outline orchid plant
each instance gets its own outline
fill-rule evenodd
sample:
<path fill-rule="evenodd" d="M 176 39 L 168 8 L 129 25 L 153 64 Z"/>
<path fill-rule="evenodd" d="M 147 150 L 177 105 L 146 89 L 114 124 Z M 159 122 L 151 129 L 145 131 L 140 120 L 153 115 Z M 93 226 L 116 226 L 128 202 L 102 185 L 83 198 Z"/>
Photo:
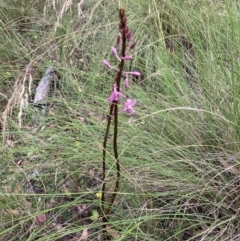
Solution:
<path fill-rule="evenodd" d="M 141 74 L 136 71 L 125 71 L 124 68 L 125 61 L 131 61 L 133 58 L 133 56 L 128 54 L 136 47 L 136 42 L 132 42 L 132 33 L 129 29 L 127 25 L 127 20 L 125 10 L 122 6 L 119 10 L 119 30 L 120 34 L 116 37 L 116 47 L 111 47 L 111 51 L 116 58 L 119 62 L 118 69 L 114 68 L 107 60 L 103 60 L 103 63 L 106 67 L 111 69 L 117 73 L 114 79 L 113 88 L 108 100 L 110 107 L 107 124 L 106 132 L 104 137 L 103 146 L 103 180 L 101 200 L 101 204 L 103 215 L 103 230 L 106 230 L 106 227 L 111 209 L 119 189 L 120 175 L 120 163 L 119 159 L 117 146 L 118 128 L 118 109 L 121 99 L 125 99 L 127 97 L 122 93 L 121 84 L 121 80 L 124 79 L 124 84 L 126 91 L 129 87 L 129 76 L 140 76 Z M 114 123 L 113 146 L 114 156 L 116 163 L 116 168 L 117 170 L 115 186 L 113 193 L 110 200 L 110 204 L 106 205 L 105 195 L 106 193 L 105 187 L 106 169 L 106 149 L 109 133 L 112 118 Z M 134 99 L 126 99 L 123 105 L 122 113 L 127 112 L 131 114 L 131 115 L 135 114 L 134 106 L 136 105 L 137 101 Z"/>

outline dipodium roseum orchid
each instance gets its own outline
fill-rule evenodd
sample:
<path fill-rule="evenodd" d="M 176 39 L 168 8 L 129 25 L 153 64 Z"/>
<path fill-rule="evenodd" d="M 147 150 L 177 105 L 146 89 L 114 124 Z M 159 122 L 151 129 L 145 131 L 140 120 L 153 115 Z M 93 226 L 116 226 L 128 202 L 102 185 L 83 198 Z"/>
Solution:
<path fill-rule="evenodd" d="M 124 97 L 125 97 L 121 92 L 121 88 L 120 91 L 117 91 L 116 83 L 115 85 L 114 83 L 114 87 L 112 92 L 109 98 L 108 99 L 110 103 L 114 102 L 115 100 L 115 102 L 119 100 L 119 98 Z"/>
<path fill-rule="evenodd" d="M 112 91 L 108 99 L 110 106 L 106 130 L 103 143 L 103 159 L 102 164 L 103 170 L 102 177 L 103 181 L 101 193 L 101 205 L 103 216 L 102 218 L 103 222 L 103 234 L 101 240 L 107 240 L 107 224 L 109 221 L 109 217 L 116 195 L 119 190 L 120 176 L 120 162 L 118 152 L 118 145 L 117 141 L 118 135 L 118 107 L 122 99 L 126 98 L 122 92 L 121 85 L 121 80 L 125 80 L 124 81 L 125 90 L 129 88 L 129 76 L 138 77 L 141 75 L 139 71 L 126 71 L 124 68 L 125 61 L 129 61 L 133 60 L 133 56 L 128 53 L 136 47 L 136 42 L 132 42 L 132 33 L 129 29 L 127 25 L 127 20 L 124 8 L 119 8 L 119 29 L 120 35 L 119 33 L 116 39 L 116 47 L 112 47 L 110 48 L 113 55 L 115 56 L 119 63 L 118 68 L 113 67 L 115 64 L 113 66 L 106 60 L 102 61 L 105 66 L 110 69 L 116 72 L 116 74 L 113 83 Z M 110 127 L 112 122 L 113 118 L 114 129 L 113 127 L 113 147 L 114 157 L 116 165 L 116 178 L 114 190 L 111 192 L 112 194 L 107 193 L 105 188 L 106 184 L 106 166 L 107 142 L 108 140 Z M 137 101 L 134 99 L 127 98 L 123 106 L 121 113 L 127 112 L 131 114 L 131 115 L 135 114 L 134 106 L 136 105 Z M 106 195 L 111 195 L 110 199 L 110 203 L 106 204 Z"/>
<path fill-rule="evenodd" d="M 135 114 L 135 110 L 133 109 L 134 105 L 135 107 L 136 101 L 135 99 L 127 99 L 124 104 L 124 108 L 123 108 L 122 112 L 126 112 L 127 111 L 131 114 Z"/>

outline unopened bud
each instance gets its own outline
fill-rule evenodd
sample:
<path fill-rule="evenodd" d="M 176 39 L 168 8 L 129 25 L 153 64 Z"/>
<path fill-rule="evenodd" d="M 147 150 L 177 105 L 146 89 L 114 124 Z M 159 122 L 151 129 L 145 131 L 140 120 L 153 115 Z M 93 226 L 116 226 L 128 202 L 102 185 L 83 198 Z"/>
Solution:
<path fill-rule="evenodd" d="M 111 50 L 114 55 L 117 55 L 117 51 L 115 47 L 111 47 Z"/>
<path fill-rule="evenodd" d="M 133 58 L 134 57 L 128 55 L 124 57 L 122 57 L 122 59 L 127 60 L 132 60 Z"/>
<path fill-rule="evenodd" d="M 130 42 L 132 38 L 132 33 L 130 32 L 129 31 L 126 37 L 127 41 Z"/>
<path fill-rule="evenodd" d="M 124 82 L 124 85 L 126 89 L 129 87 L 129 81 L 127 77 Z"/>
<path fill-rule="evenodd" d="M 106 60 L 101 61 L 103 62 L 103 63 L 106 67 L 111 68 L 111 67 L 110 63 Z"/>
<path fill-rule="evenodd" d="M 132 49 L 134 49 L 136 45 L 136 42 L 135 42 L 131 44 L 129 48 Z"/>
<path fill-rule="evenodd" d="M 141 73 L 136 71 L 132 72 L 129 72 L 129 74 L 133 74 L 132 75 L 137 77 L 141 76 Z"/>
<path fill-rule="evenodd" d="M 116 41 L 116 44 L 119 45 L 121 38 L 118 34 Z"/>

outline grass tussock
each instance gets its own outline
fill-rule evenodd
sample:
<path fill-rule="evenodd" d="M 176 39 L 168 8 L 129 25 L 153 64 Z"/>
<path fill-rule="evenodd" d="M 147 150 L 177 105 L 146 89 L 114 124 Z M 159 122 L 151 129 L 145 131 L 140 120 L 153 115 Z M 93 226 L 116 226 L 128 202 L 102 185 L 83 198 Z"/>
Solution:
<path fill-rule="evenodd" d="M 240 164 L 239 149 L 240 124 L 239 105 L 239 42 L 240 38 L 239 21 L 240 4 L 236 1 L 177 1 L 133 0 L 121 2 L 128 14 L 128 23 L 138 43 L 134 60 L 127 68 L 141 72 L 141 77 L 132 79 L 129 97 L 137 99 L 136 116 L 120 115 L 119 142 L 122 176 L 119 193 L 113 207 L 108 232 L 114 240 L 182 241 L 186 240 L 199 241 L 240 240 L 239 205 Z M 102 66 L 102 59 L 111 59 L 110 46 L 114 45 L 118 27 L 118 1 L 89 0 L 85 1 L 47 0 L 41 1 L 25 0 L 0 3 L 0 101 L 2 144 L 0 148 L 0 241 L 29 240 L 55 240 L 62 241 L 85 240 L 99 240 L 101 235 L 100 200 L 96 195 L 101 191 L 101 166 L 102 142 L 105 131 L 108 108 L 107 99 L 111 90 L 113 74 Z M 56 77 L 49 96 L 49 105 L 47 113 L 38 115 L 32 102 L 37 84 L 49 65 L 56 71 Z M 114 179 L 115 168 L 113 154 L 110 150 L 107 154 L 107 178 L 110 194 Z"/>

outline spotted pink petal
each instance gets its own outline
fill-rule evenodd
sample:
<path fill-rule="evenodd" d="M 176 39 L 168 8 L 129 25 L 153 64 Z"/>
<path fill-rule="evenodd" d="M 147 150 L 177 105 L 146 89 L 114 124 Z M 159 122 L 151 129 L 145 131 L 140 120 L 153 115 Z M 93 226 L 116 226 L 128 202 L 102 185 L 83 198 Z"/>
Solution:
<path fill-rule="evenodd" d="M 133 108 L 135 105 L 137 101 L 134 99 L 127 99 L 124 104 L 124 108 L 123 108 L 122 112 L 129 112 L 131 114 L 135 114 L 135 110 Z"/>

